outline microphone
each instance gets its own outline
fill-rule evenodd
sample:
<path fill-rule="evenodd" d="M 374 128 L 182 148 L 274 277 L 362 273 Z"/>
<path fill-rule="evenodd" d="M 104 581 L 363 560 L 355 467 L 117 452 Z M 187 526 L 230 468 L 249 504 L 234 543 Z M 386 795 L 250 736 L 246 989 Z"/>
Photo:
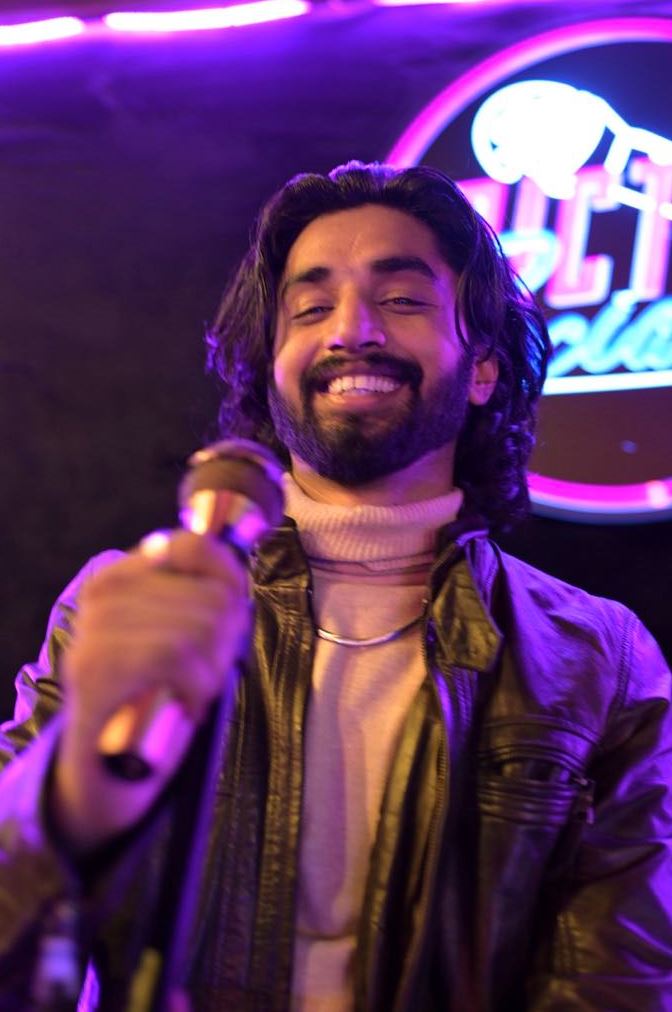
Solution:
<path fill-rule="evenodd" d="M 224 440 L 198 451 L 189 458 L 187 472 L 180 485 L 178 496 L 180 522 L 184 528 L 198 534 L 210 534 L 230 545 L 243 562 L 247 563 L 250 554 L 267 533 L 281 522 L 284 510 L 282 479 L 283 469 L 273 454 L 263 446 L 245 439 Z M 98 751 L 109 773 L 128 781 L 139 781 L 151 776 L 177 731 L 187 721 L 181 704 L 166 690 L 152 690 L 120 707 L 106 723 L 98 739 Z"/>

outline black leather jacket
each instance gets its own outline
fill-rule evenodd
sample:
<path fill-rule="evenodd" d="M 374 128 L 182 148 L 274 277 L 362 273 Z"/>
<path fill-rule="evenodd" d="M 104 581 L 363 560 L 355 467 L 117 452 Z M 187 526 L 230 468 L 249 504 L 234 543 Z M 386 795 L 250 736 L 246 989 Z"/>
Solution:
<path fill-rule="evenodd" d="M 386 788 L 362 912 L 355 973 L 355 1007 L 368 1012 L 507 1012 L 553 1010 L 672 1011 L 672 737 L 670 733 L 670 676 L 659 650 L 635 617 L 619 604 L 596 599 L 501 553 L 482 533 L 455 524 L 443 531 L 432 576 L 424 642 L 428 676 L 408 714 Z M 304 713 L 309 700 L 313 647 L 309 573 L 291 522 L 268 542 L 254 567 L 257 614 L 253 658 L 242 688 L 220 780 L 204 893 L 192 950 L 192 990 L 195 1010 L 288 1010 L 302 791 Z M 0 1006 L 9 1009 L 24 985 L 40 909 L 78 878 L 47 838 L 40 815 L 43 778 L 57 731 L 55 724 L 34 748 L 11 764 L 0 787 L 0 845 L 6 854 L 0 873 Z M 162 858 L 161 828 L 170 814 L 170 800 L 140 832 L 99 859 L 81 901 L 103 979 L 104 1008 L 119 1009 Z M 70 587 L 53 615 L 51 638 L 38 667 L 30 666 L 20 675 L 20 720 L 5 732 L 5 753 L 21 747 L 58 703 L 57 682 L 48 675 L 67 639 L 77 586 Z"/>

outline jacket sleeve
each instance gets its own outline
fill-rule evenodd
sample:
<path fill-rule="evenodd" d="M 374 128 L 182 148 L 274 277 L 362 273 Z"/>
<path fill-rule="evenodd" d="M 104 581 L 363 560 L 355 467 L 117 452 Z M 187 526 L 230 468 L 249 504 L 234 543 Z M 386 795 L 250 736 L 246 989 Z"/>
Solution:
<path fill-rule="evenodd" d="M 621 660 L 619 688 L 602 748 L 591 773 L 595 782 L 593 819 L 584 829 L 571 880 L 560 902 L 544 964 L 531 982 L 529 1008 L 535 1012 L 568 1012 L 572 1010 L 628 1012 L 672 1012 L 672 725 L 670 704 L 671 676 L 657 645 L 638 620 L 629 613 Z"/>
<path fill-rule="evenodd" d="M 123 553 L 107 552 L 91 560 L 65 590 L 52 609 L 47 635 L 37 662 L 25 666 L 17 676 L 14 719 L 0 727 L 0 919 L 0 1012 L 29 1007 L 28 995 L 45 919 L 64 902 L 80 912 L 80 937 L 90 934 L 105 907 L 104 894 L 118 893 L 121 881 L 129 878 L 130 854 L 139 848 L 134 845 L 118 845 L 92 862 L 90 867 L 75 866 L 48 826 L 45 801 L 54 752 L 58 741 L 62 692 L 59 674 L 63 651 L 70 639 L 78 592 L 88 576 Z M 122 944 L 120 952 L 125 953 L 128 946 Z M 153 877 L 147 868 L 147 880 Z"/>

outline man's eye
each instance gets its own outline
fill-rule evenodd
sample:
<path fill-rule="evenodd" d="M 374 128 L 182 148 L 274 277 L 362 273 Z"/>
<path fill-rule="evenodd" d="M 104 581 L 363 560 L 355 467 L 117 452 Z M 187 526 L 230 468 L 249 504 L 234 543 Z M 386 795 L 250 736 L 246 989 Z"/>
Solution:
<path fill-rule="evenodd" d="M 420 300 L 405 296 L 393 296 L 395 297 L 390 297 L 384 300 L 384 304 L 403 307 L 420 307 L 426 304 Z"/>
<path fill-rule="evenodd" d="M 319 304 L 321 305 L 309 306 L 293 314 L 293 319 L 298 320 L 319 316 L 326 312 L 328 312 L 330 307 L 325 305 Z"/>

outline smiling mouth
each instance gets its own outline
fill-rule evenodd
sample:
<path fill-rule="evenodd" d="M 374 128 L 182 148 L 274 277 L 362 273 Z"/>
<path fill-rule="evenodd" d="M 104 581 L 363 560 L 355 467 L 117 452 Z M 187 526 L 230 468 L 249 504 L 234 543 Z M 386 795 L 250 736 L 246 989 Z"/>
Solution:
<path fill-rule="evenodd" d="M 402 386 L 402 382 L 387 376 L 375 375 L 347 375 L 332 378 L 324 388 L 324 392 L 335 396 L 354 395 L 363 395 L 373 393 L 389 394 L 397 390 Z"/>
<path fill-rule="evenodd" d="M 332 355 L 315 364 L 301 379 L 302 394 L 307 404 L 313 396 L 329 398 L 324 403 L 337 410 L 340 403 L 345 407 L 355 404 L 356 400 L 361 399 L 363 407 L 374 408 L 377 401 L 380 406 L 394 399 L 396 394 L 403 389 L 410 388 L 411 392 L 418 392 L 422 379 L 422 369 L 412 361 L 403 361 L 381 352 L 371 352 L 356 358 Z"/>

